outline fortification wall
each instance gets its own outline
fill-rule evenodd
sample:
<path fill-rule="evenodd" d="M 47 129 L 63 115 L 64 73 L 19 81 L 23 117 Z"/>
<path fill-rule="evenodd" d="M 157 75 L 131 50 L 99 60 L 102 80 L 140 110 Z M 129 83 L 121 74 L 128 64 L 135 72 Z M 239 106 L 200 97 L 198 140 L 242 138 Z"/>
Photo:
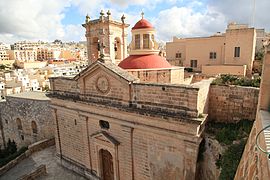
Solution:
<path fill-rule="evenodd" d="M 210 96 L 209 101 L 209 112 L 208 110 L 210 120 L 215 121 L 232 123 L 238 121 L 242 119 L 251 120 L 255 120 L 256 116 L 256 112 L 258 101 L 259 92 L 259 88 L 248 87 L 232 86 L 223 86 L 211 85 L 209 96 Z"/>

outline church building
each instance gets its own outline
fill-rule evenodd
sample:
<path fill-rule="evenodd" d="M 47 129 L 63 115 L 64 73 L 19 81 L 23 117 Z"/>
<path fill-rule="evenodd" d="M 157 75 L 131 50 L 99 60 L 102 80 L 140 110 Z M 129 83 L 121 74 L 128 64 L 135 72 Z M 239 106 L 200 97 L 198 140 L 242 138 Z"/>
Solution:
<path fill-rule="evenodd" d="M 116 180 L 135 180 L 150 179 L 154 180 L 173 179 L 183 179 L 190 180 L 195 179 L 196 167 L 201 136 L 207 119 L 207 96 L 209 89 L 210 81 L 206 80 L 189 85 L 182 84 L 184 77 L 182 67 L 172 67 L 164 58 L 159 56 L 155 40 L 154 27 L 143 17 L 132 27 L 132 40 L 129 55 L 127 53 L 127 25 L 123 15 L 120 22 L 112 20 L 109 10 L 106 17 L 101 11 L 99 19 L 91 20 L 87 15 L 85 25 L 88 51 L 90 66 L 73 78 L 59 77 L 50 78 L 51 90 L 48 96 L 51 98 L 51 106 L 56 128 L 56 143 L 57 157 L 62 165 L 82 175 L 91 179 Z"/>

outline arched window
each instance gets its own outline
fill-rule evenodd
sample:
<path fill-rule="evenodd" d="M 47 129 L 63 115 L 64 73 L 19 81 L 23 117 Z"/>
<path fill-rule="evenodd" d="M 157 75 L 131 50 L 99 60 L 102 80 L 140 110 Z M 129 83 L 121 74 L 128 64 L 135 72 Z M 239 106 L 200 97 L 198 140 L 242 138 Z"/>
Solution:
<path fill-rule="evenodd" d="M 145 49 L 149 49 L 150 42 L 149 44 L 150 41 L 149 40 L 150 37 L 149 34 L 143 34 L 143 48 Z"/>
<path fill-rule="evenodd" d="M 36 122 L 34 121 L 31 122 L 32 131 L 35 135 L 36 134 L 38 133 L 37 126 Z"/>
<path fill-rule="evenodd" d="M 114 45 L 115 55 L 115 59 L 122 59 L 121 54 L 122 54 L 121 49 L 121 41 L 119 37 L 116 37 L 114 41 Z"/>
<path fill-rule="evenodd" d="M 20 119 L 18 118 L 17 117 L 16 122 L 18 130 L 22 130 L 22 124 Z"/>
<path fill-rule="evenodd" d="M 135 37 L 135 49 L 140 49 L 140 34 L 136 34 Z"/>

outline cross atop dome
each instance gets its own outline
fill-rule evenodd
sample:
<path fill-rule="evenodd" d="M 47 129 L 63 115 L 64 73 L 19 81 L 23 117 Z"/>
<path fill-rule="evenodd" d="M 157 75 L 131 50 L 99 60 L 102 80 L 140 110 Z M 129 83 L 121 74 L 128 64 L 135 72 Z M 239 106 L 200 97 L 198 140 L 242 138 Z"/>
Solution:
<path fill-rule="evenodd" d="M 144 17 L 144 13 L 143 10 L 141 14 L 143 20 Z"/>

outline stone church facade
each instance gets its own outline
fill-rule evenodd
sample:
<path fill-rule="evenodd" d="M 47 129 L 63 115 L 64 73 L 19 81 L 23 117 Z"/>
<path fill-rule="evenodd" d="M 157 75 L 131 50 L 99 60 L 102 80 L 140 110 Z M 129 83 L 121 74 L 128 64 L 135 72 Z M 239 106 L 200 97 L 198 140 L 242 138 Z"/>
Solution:
<path fill-rule="evenodd" d="M 56 126 L 56 144 L 57 156 L 61 164 L 91 179 L 118 180 L 125 180 L 134 179 L 138 180 L 147 179 L 161 180 L 166 179 L 195 179 L 196 168 L 199 146 L 207 117 L 208 99 L 208 93 L 211 80 L 207 80 L 189 85 L 184 85 L 180 83 L 182 77 L 183 69 L 175 69 L 163 58 L 157 55 L 158 53 L 153 44 L 154 38 L 154 27 L 142 17 L 132 29 L 132 35 L 137 38 L 132 40 L 130 56 L 125 58 L 125 52 L 121 56 L 122 60 L 118 66 L 114 59 L 116 50 L 110 51 L 112 43 L 108 47 L 101 44 L 110 41 L 111 36 L 99 36 L 97 54 L 100 58 L 92 58 L 90 66 L 73 78 L 56 77 L 50 79 L 51 90 L 48 96 L 51 98 L 51 106 Z M 107 18 L 102 11 L 99 20 L 90 20 L 86 16 L 86 23 L 82 26 L 86 27 L 86 35 L 88 43 L 88 54 L 93 54 L 91 38 L 93 34 L 100 32 L 100 25 L 110 18 L 110 12 Z M 178 83 L 172 84 L 174 78 L 180 79 Z M 168 80 L 160 79 L 169 74 Z M 124 17 L 121 22 L 124 23 Z M 99 25 L 99 28 L 94 30 Z"/>
<path fill-rule="evenodd" d="M 116 179 L 194 179 L 199 145 L 201 140 L 200 135 L 204 128 L 206 116 L 198 116 L 205 108 L 206 97 L 202 96 L 207 93 L 210 83 L 202 83 L 190 86 L 153 84 L 142 83 L 122 69 L 110 63 L 105 64 L 97 60 L 79 75 L 72 79 L 62 78 L 50 78 L 52 90 L 50 94 L 52 111 L 56 122 L 56 139 L 57 155 L 63 165 L 91 178 Z"/>

